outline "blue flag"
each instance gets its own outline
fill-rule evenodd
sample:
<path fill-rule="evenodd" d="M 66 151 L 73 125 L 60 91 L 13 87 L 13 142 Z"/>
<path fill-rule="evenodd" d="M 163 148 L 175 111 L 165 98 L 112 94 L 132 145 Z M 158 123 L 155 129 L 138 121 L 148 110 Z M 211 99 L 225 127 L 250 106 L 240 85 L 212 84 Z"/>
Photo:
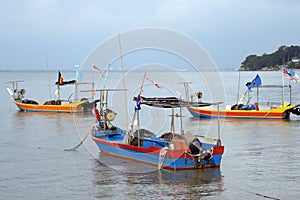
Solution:
<path fill-rule="evenodd" d="M 83 76 L 79 69 L 79 67 L 77 64 L 76 69 L 76 78 L 78 82 L 82 82 L 83 78 Z"/>
<path fill-rule="evenodd" d="M 297 83 L 299 83 L 299 76 L 292 70 L 289 71 L 289 72 L 291 76 L 291 79 L 295 81 Z"/>
<path fill-rule="evenodd" d="M 135 113 L 137 110 L 141 110 L 141 105 L 140 107 L 141 99 L 140 95 L 137 96 L 137 97 L 135 109 Z"/>
<path fill-rule="evenodd" d="M 262 84 L 260 76 L 257 74 L 255 78 L 252 80 L 251 84 L 247 85 L 248 89 L 250 90 L 255 86 L 260 86 Z"/>

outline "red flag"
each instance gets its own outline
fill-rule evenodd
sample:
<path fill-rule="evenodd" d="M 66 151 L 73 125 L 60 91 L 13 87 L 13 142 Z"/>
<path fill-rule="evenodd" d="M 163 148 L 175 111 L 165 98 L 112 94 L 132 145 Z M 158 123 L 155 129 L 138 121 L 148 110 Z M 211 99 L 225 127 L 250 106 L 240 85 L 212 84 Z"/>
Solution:
<path fill-rule="evenodd" d="M 152 84 L 158 88 L 161 88 L 161 86 L 157 83 L 152 80 L 145 74 L 144 78 L 145 76 L 145 80 L 146 79 L 152 83 Z"/>
<path fill-rule="evenodd" d="M 101 71 L 97 66 L 93 65 L 93 71 L 96 71 L 101 72 Z"/>
<path fill-rule="evenodd" d="M 289 78 L 297 83 L 299 82 L 299 78 L 297 74 L 292 70 L 286 71 L 288 70 L 284 68 L 283 70 L 283 74 L 284 76 Z"/>
<path fill-rule="evenodd" d="M 154 83 L 155 86 L 159 88 L 161 88 L 159 84 L 158 83 Z"/>
<path fill-rule="evenodd" d="M 96 71 L 100 73 L 103 78 L 104 76 L 104 72 L 101 71 L 97 66 L 93 65 L 93 71 Z"/>

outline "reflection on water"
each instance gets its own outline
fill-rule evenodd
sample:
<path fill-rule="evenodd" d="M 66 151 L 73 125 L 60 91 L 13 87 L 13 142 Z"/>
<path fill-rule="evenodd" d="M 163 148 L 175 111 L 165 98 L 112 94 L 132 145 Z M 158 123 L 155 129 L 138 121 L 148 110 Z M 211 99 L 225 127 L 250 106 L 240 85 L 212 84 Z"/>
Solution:
<path fill-rule="evenodd" d="M 169 199 L 167 198 L 186 199 L 198 199 L 202 197 L 216 197 L 224 190 L 223 187 L 222 177 L 220 169 L 209 169 L 189 170 L 177 171 L 161 170 L 159 171 L 154 167 L 130 161 L 117 158 L 113 158 L 102 154 L 100 162 L 95 161 L 93 169 L 94 173 L 94 177 L 93 184 L 99 188 L 98 193 L 94 196 L 98 199 L 102 199 L 103 197 L 116 199 L 120 197 L 121 199 L 138 198 Z M 109 160 L 112 166 L 108 166 L 107 163 L 101 163 L 105 159 Z M 123 170 L 115 170 L 114 168 L 118 163 Z"/>
<path fill-rule="evenodd" d="M 48 130 L 48 128 L 52 129 L 55 128 L 55 130 L 59 132 L 62 130 L 72 127 L 74 127 L 74 123 L 83 118 L 89 118 L 93 117 L 92 113 L 87 114 L 79 113 L 68 113 L 36 112 L 25 112 L 17 111 L 13 113 L 11 113 L 9 122 L 15 122 L 7 124 L 12 128 L 19 127 L 30 127 L 34 126 L 36 127 L 40 127 L 40 129 Z"/>
<path fill-rule="evenodd" d="M 299 199 L 300 161 L 300 139 L 299 128 L 300 116 L 291 115 L 291 120 L 245 120 L 227 119 L 222 122 L 221 135 L 222 143 L 225 147 L 225 152 L 222 160 L 221 169 L 211 169 L 192 171 L 158 171 L 156 166 L 145 165 L 131 161 L 108 157 L 98 153 L 98 148 L 89 137 L 77 151 L 64 151 L 64 149 L 72 147 L 79 143 L 78 134 L 82 140 L 95 119 L 92 115 L 57 113 L 30 113 L 18 112 L 16 106 L 11 102 L 8 92 L 0 92 L 1 107 L 0 174 L 0 190 L 2 199 L 147 199 L 265 199 L 255 194 L 260 194 L 282 199 Z M 217 120 L 209 120 L 194 118 L 184 109 L 184 129 L 200 135 L 217 136 Z M 232 80 L 236 79 L 237 74 L 232 72 L 222 72 L 227 93 L 226 103 L 231 104 L 236 101 L 236 84 L 232 85 Z M 281 76 L 273 76 L 279 72 L 263 72 L 261 76 L 264 83 L 273 84 L 281 83 Z M 165 122 L 165 130 L 169 130 L 170 119 L 168 115 L 172 112 L 168 111 L 164 113 L 158 112 L 148 114 L 154 114 L 157 122 Z M 32 92 L 32 96 L 44 97 L 48 95 L 47 85 L 37 85 L 37 92 L 30 88 L 28 83 L 28 92 Z M 11 81 L 20 76 L 32 83 L 42 82 L 35 79 L 40 75 L 27 73 L 25 78 L 23 73 L 11 74 Z M 293 89 L 293 103 L 300 103 L 300 88 L 298 84 Z M 196 83 L 192 86 L 202 91 L 201 81 L 193 79 L 193 74 L 187 73 L 188 80 Z M 256 72 L 243 72 L 241 83 L 251 80 Z M 118 110 L 114 109 L 118 113 L 115 123 L 126 120 Z M 276 93 L 264 93 L 267 99 Z M 204 93 L 203 101 L 207 100 L 208 93 Z M 157 94 L 157 89 L 153 87 L 148 87 L 153 89 L 153 94 Z M 1 79 L 7 79 L 5 73 Z M 3 84 L 1 91 L 6 90 Z M 47 80 L 46 72 L 43 79 Z M 212 131 L 207 133 L 208 128 Z M 56 72 L 53 77 L 56 79 Z M 177 82 L 173 86 L 178 86 Z M 146 113 L 143 117 L 147 118 Z"/>

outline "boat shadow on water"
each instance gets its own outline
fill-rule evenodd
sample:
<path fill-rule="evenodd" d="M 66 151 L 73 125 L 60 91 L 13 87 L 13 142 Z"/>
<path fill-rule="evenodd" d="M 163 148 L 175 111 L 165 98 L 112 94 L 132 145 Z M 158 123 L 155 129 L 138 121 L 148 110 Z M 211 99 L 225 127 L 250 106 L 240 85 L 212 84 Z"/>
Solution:
<path fill-rule="evenodd" d="M 157 167 L 147 165 L 142 163 L 115 157 L 106 154 L 100 153 L 99 158 L 93 168 L 95 176 L 93 183 L 98 186 L 102 186 L 114 188 L 118 186 L 120 188 L 129 187 L 143 190 L 144 197 L 153 197 L 153 189 L 166 192 L 170 196 L 178 198 L 189 198 L 196 199 L 202 197 L 213 197 L 218 196 L 220 192 L 224 191 L 223 186 L 223 177 L 220 168 L 172 171 L 168 170 L 158 170 Z M 107 195 L 104 190 L 98 190 L 99 194 L 96 196 L 100 198 Z M 158 197 L 162 194 L 160 192 L 155 195 Z M 125 191 L 125 193 L 129 193 L 129 191 Z M 121 188 L 119 193 L 122 193 Z"/>
<path fill-rule="evenodd" d="M 233 118 L 221 118 L 220 121 L 221 125 L 222 123 L 231 124 L 257 124 L 257 125 L 261 124 L 265 126 L 282 126 L 293 123 L 293 121 L 299 121 L 300 119 L 296 117 L 297 118 L 287 119 L 278 120 L 262 119 L 250 119 L 244 120 Z M 205 118 L 201 118 L 201 119 L 197 117 L 190 117 L 188 123 L 192 124 L 201 123 L 203 124 L 218 123 L 214 121 L 214 119 Z"/>

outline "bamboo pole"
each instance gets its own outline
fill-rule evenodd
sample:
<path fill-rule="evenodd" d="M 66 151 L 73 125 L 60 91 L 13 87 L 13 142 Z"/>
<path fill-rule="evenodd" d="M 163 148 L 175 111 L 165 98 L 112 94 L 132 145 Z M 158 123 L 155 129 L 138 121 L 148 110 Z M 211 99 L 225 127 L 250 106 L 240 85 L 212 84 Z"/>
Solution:
<path fill-rule="evenodd" d="M 219 103 L 217 103 L 217 108 L 218 118 L 217 122 L 218 120 L 218 140 L 220 140 L 220 114 L 219 109 L 220 111 L 219 107 Z"/>
<path fill-rule="evenodd" d="M 282 75 L 282 103 L 281 107 L 285 106 L 284 105 L 284 75 Z"/>
<path fill-rule="evenodd" d="M 259 87 L 257 87 L 257 105 L 259 105 Z"/>
<path fill-rule="evenodd" d="M 292 91 L 291 84 L 289 85 L 290 93 L 290 104 L 292 104 Z"/>
<path fill-rule="evenodd" d="M 218 119 L 217 117 L 218 121 L 217 119 L 218 123 L 217 121 L 218 125 L 218 135 L 217 146 L 221 146 L 220 131 L 220 110 L 219 106 L 220 102 L 218 102 L 217 105 Z"/>
<path fill-rule="evenodd" d="M 238 78 L 238 85 L 237 98 L 237 104 L 236 104 L 237 106 L 239 102 L 239 98 L 240 86 L 240 70 L 238 74 L 239 75 Z"/>
<path fill-rule="evenodd" d="M 107 70 L 106 76 L 104 82 L 104 87 L 103 87 L 105 90 L 106 86 L 107 80 L 108 79 L 108 75 L 110 71 L 110 68 L 111 64 L 109 64 Z M 104 73 L 103 71 L 102 74 Z"/>
<path fill-rule="evenodd" d="M 138 129 L 138 145 L 140 148 L 140 114 L 138 109 L 137 111 L 137 115 Z M 143 78 L 142 83 L 139 94 L 140 96 L 140 102 L 141 100 L 141 96 L 143 89 L 144 82 L 146 77 L 146 73 L 144 73 L 144 77 Z"/>
<path fill-rule="evenodd" d="M 124 101 L 125 105 L 126 117 L 126 127 L 128 127 L 128 108 L 126 94 L 125 76 L 124 73 L 124 66 L 122 56 L 122 51 L 121 44 L 120 35 L 118 32 L 119 51 L 120 49 L 120 61 L 122 68 L 122 77 L 124 92 Z"/>
<path fill-rule="evenodd" d="M 138 139 L 138 147 L 140 147 L 141 146 L 140 141 L 140 117 L 139 113 L 140 115 L 139 110 L 137 110 L 137 119 L 138 133 L 138 137 L 137 135 Z"/>
<path fill-rule="evenodd" d="M 184 135 L 183 123 L 182 116 L 183 118 L 182 114 L 183 116 L 182 112 L 182 108 L 180 105 L 180 123 L 181 135 Z"/>
<path fill-rule="evenodd" d="M 173 134 L 173 138 L 174 138 L 174 134 L 175 130 L 174 125 L 174 107 L 172 107 L 172 114 L 171 118 L 172 116 L 171 121 L 171 128 L 170 132 Z"/>

